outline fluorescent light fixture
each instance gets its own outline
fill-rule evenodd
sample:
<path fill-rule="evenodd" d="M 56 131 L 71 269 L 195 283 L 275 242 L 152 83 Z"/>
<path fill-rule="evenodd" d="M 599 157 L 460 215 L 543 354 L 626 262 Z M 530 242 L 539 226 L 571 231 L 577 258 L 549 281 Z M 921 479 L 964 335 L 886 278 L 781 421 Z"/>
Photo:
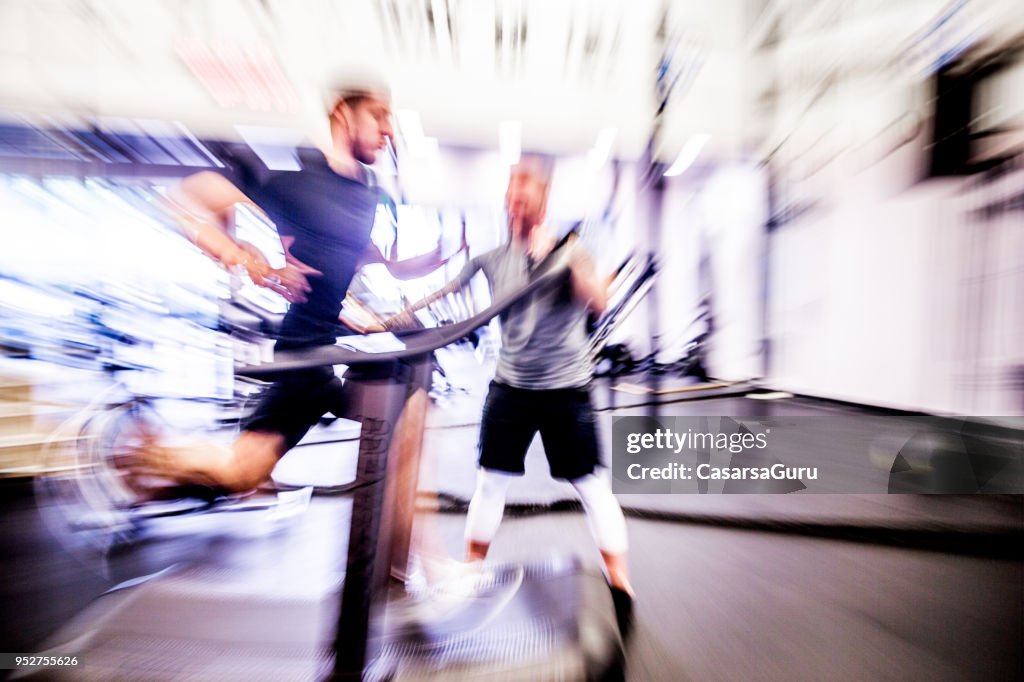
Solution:
<path fill-rule="evenodd" d="M 702 149 L 710 139 L 710 134 L 695 134 L 684 145 L 675 161 L 664 174 L 664 176 L 671 177 L 680 175 L 684 172 L 691 166 L 698 156 Z"/>
<path fill-rule="evenodd" d="M 264 163 L 269 170 L 282 171 L 297 171 L 301 169 L 297 153 L 297 147 L 303 137 L 303 133 L 289 129 L 262 126 L 240 125 L 234 125 L 235 128 L 243 139 Z"/>
<path fill-rule="evenodd" d="M 617 128 L 604 128 L 599 133 L 593 147 L 588 154 L 588 158 L 593 167 L 600 168 L 605 162 L 610 154 L 611 148 L 617 133 Z"/>
<path fill-rule="evenodd" d="M 420 116 L 417 111 L 405 109 L 396 111 L 396 116 L 406 148 L 410 156 L 416 158 L 438 160 L 440 156 L 438 140 L 434 137 L 428 137 L 424 135 Z"/>
<path fill-rule="evenodd" d="M 398 175 L 398 161 L 393 139 L 389 137 L 385 139 L 385 147 L 382 154 L 379 155 L 373 167 L 374 167 L 379 174 L 384 174 L 394 176 Z"/>
<path fill-rule="evenodd" d="M 184 124 L 179 121 L 175 121 L 174 124 L 181 134 L 190 140 L 194 146 L 200 150 L 216 167 L 223 168 L 224 164 L 198 140 Z"/>
<path fill-rule="evenodd" d="M 510 166 L 519 162 L 521 155 L 521 144 L 522 124 L 518 121 L 504 121 L 500 123 L 499 132 L 499 147 L 502 159 L 505 164 Z"/>
<path fill-rule="evenodd" d="M 744 396 L 749 399 L 760 400 L 772 400 L 789 399 L 794 397 L 794 395 L 788 392 L 778 391 L 770 391 L 772 392 L 758 393 L 751 393 Z"/>
<path fill-rule="evenodd" d="M 424 137 L 421 119 L 417 111 L 413 110 L 403 109 L 395 113 L 402 134 L 407 141 L 414 141 L 410 144 L 415 144 Z"/>
<path fill-rule="evenodd" d="M 295 113 L 299 110 L 299 97 L 272 51 L 265 46 L 256 44 L 244 44 L 231 41 L 207 42 L 193 39 L 182 39 L 177 41 L 175 48 L 177 55 L 221 107 L 230 108 L 245 104 L 250 110 Z"/>

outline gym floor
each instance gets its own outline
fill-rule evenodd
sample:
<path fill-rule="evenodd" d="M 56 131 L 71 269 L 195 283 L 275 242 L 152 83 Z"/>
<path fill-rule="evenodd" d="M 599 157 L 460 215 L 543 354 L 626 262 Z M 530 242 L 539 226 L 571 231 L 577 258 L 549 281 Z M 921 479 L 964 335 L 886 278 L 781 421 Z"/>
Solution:
<path fill-rule="evenodd" d="M 1020 496 L 832 495 L 624 495 L 619 498 L 628 511 L 632 571 L 637 592 L 637 627 L 628 653 L 628 680 L 786 679 L 1019 679 L 1024 661 L 1024 573 L 1018 548 L 1024 509 Z M 273 532 L 258 513 L 210 515 L 155 525 L 146 541 L 105 563 L 106 574 L 72 556 L 49 532 L 28 487 L 9 482 L 3 488 L 0 550 L 3 648 L 7 651 L 35 651 L 76 615 L 96 610 L 96 597 L 114 585 L 173 564 L 190 577 L 189 592 L 162 585 L 161 612 L 135 616 L 160 621 L 159 627 L 125 622 L 123 630 L 150 627 L 149 637 L 184 627 L 208 629 L 212 638 L 257 641 L 284 621 L 260 624 L 259 603 L 313 603 L 314 623 L 297 621 L 274 655 L 297 680 L 315 673 L 311 663 L 296 664 L 309 651 L 304 645 L 331 624 L 349 504 L 345 497 L 315 497 L 305 515 L 285 522 L 286 533 Z M 435 476 L 425 471 L 424 486 L 461 499 L 472 493 L 475 429 L 486 379 L 433 404 L 425 440 L 425 459 L 438 463 Z M 575 552 L 595 571 L 601 565 L 581 513 L 574 510 L 540 515 L 507 515 L 491 552 L 495 562 L 536 560 L 551 552 Z M 528 454 L 527 473 L 510 491 L 509 504 L 537 505 L 572 496 L 569 488 L 548 478 L 539 440 Z M 718 398 L 714 390 L 663 394 L 661 414 L 750 414 L 752 401 L 740 393 Z M 611 390 L 614 383 L 599 383 L 593 394 L 601 414 L 635 414 L 652 394 Z M 857 408 L 803 399 L 773 401 L 773 414 L 858 413 Z M 461 556 L 464 514 L 451 510 L 435 518 L 451 554 Z M 308 452 L 338 445 L 309 445 Z M 237 628 L 234 633 L 216 633 L 217 628 Z M 274 675 L 265 661 L 260 674 Z"/>

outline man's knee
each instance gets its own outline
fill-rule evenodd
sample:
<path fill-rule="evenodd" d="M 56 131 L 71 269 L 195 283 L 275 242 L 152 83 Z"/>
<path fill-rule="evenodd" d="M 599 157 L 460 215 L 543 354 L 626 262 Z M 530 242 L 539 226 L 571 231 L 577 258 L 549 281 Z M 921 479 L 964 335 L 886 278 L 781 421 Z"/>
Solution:
<path fill-rule="evenodd" d="M 477 482 L 477 493 L 482 496 L 489 499 L 499 499 L 504 500 L 508 489 L 513 481 L 517 476 L 513 474 L 496 470 L 481 467 L 478 471 Z"/>

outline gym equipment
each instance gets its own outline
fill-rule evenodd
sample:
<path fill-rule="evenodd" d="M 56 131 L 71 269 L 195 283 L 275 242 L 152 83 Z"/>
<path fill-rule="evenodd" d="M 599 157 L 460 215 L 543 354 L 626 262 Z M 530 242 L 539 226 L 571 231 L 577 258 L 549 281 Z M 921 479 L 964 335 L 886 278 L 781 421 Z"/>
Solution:
<path fill-rule="evenodd" d="M 239 666 L 252 659 L 248 679 L 328 676 L 334 679 L 458 679 L 470 674 L 556 679 L 606 679 L 621 676 L 622 646 L 610 594 L 603 576 L 585 573 L 574 559 L 557 558 L 522 568 L 522 583 L 494 621 L 462 630 L 457 622 L 425 623 L 388 632 L 388 614 L 379 608 L 386 589 L 393 551 L 388 541 L 393 507 L 384 501 L 396 494 L 388 456 L 395 425 L 411 388 L 423 387 L 430 374 L 423 371 L 434 349 L 456 342 L 526 296 L 562 280 L 567 270 L 568 252 L 565 239 L 536 269 L 528 285 L 470 318 L 441 327 L 402 334 L 398 345 L 391 336 L 342 338 L 337 345 L 277 353 L 272 363 L 240 367 L 239 375 L 258 379 L 305 368 L 345 365 L 353 415 L 362 423 L 356 479 L 350 490 L 352 505 L 345 575 L 341 591 L 341 605 L 334 617 L 318 602 L 279 599 L 265 604 L 253 599 L 228 601 L 193 614 L 183 606 L 183 597 L 224 583 L 224 573 L 199 567 L 159 574 L 137 587 L 133 584 L 108 598 L 98 616 L 70 626 L 60 645 L 66 653 L 73 642 L 101 678 L 106 664 L 106 675 L 155 678 L 153 670 L 170 670 L 200 678 L 229 675 L 218 667 L 217 652 L 235 647 Z M 334 619 L 334 645 L 326 651 L 317 640 L 317 628 Z M 192 621 L 187 631 L 156 616 L 169 611 Z M 387 349 L 374 352 L 353 349 L 361 343 Z M 187 635 L 202 637 L 202 641 L 171 645 Z M 497 587 L 506 573 L 498 570 Z M 59 670 L 42 673 L 52 678 Z"/>

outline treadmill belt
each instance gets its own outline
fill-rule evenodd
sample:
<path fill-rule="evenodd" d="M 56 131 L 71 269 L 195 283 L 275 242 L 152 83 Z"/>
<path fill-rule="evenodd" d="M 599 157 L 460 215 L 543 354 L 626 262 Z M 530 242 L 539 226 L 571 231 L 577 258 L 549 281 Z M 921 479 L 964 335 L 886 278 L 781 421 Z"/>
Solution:
<path fill-rule="evenodd" d="M 603 576 L 584 571 L 577 557 L 555 557 L 548 560 L 523 566 L 522 583 L 506 605 L 482 626 L 467 630 L 450 621 L 437 626 L 424 623 L 417 627 L 396 627 L 391 615 L 406 604 L 390 605 L 386 616 L 383 637 L 371 643 L 370 652 L 376 652 L 363 677 L 368 681 L 465 680 L 528 680 L 535 682 L 550 680 L 594 680 L 621 679 L 623 646 L 618 630 L 609 589 Z"/>

